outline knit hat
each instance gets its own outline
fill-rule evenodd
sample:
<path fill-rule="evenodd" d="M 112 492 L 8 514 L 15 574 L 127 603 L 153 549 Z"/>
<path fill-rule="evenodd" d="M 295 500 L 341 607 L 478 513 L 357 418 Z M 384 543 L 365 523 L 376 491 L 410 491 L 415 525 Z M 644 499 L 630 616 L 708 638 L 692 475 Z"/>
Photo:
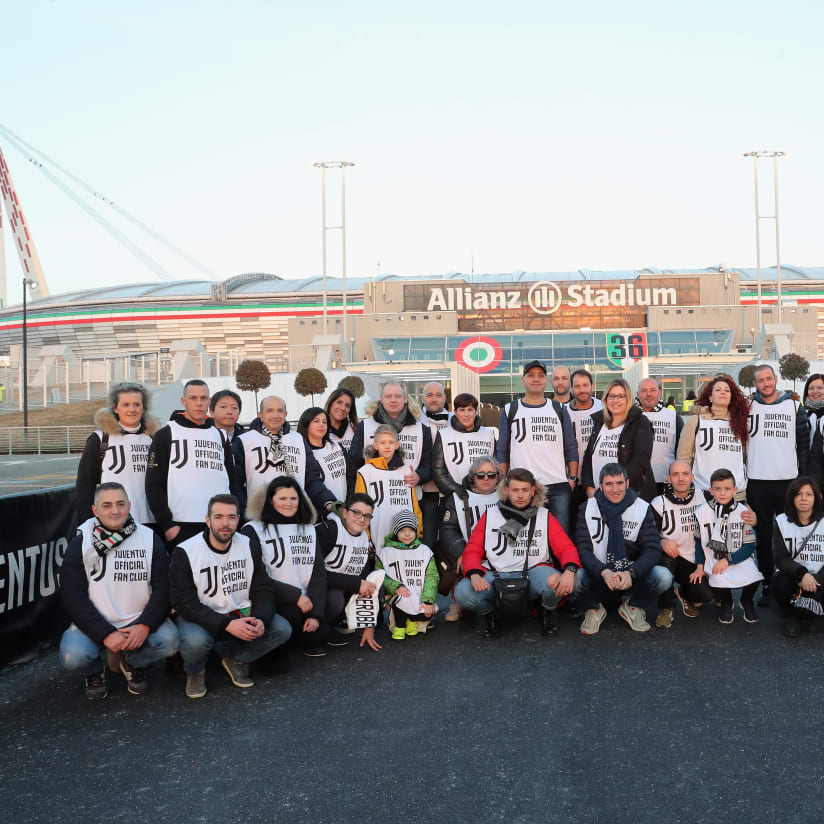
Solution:
<path fill-rule="evenodd" d="M 418 528 L 418 521 L 413 511 L 406 509 L 402 509 L 393 516 L 392 523 L 392 531 L 396 536 L 403 527 L 411 527 L 417 534 Z"/>

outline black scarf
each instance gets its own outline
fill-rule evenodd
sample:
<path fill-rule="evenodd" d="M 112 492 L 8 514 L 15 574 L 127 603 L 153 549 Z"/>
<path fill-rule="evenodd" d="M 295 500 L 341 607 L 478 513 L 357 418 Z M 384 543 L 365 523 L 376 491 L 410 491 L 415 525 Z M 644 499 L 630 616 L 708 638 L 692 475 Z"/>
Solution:
<path fill-rule="evenodd" d="M 272 467 L 285 474 L 289 474 L 285 461 L 285 457 L 280 453 L 279 446 L 283 432 L 283 428 L 277 433 L 273 433 L 266 428 L 265 425 L 261 424 L 261 432 L 270 438 L 270 442 L 267 454 L 267 465 Z"/>
<path fill-rule="evenodd" d="M 97 518 L 92 529 L 92 545 L 84 554 L 84 562 L 92 573 L 98 572 L 100 568 L 100 561 L 106 554 L 124 541 L 136 531 L 137 524 L 130 514 L 121 530 L 108 530 Z"/>
<path fill-rule="evenodd" d="M 608 532 L 606 559 L 606 564 L 612 571 L 619 571 L 628 569 L 631 563 L 627 555 L 623 531 L 622 513 L 636 501 L 638 495 L 635 491 L 628 489 L 624 498 L 618 503 L 613 503 L 608 500 L 602 490 L 598 489 L 594 495 Z"/>
<path fill-rule="evenodd" d="M 718 559 L 727 559 L 729 562 L 731 554 L 727 546 L 728 530 L 728 522 L 729 516 L 737 507 L 737 503 L 734 499 L 726 504 L 720 504 L 713 501 L 711 505 L 714 511 L 715 519 L 710 537 L 709 548 Z"/>
<path fill-rule="evenodd" d="M 667 407 L 663 400 L 660 400 L 656 405 L 650 412 L 658 412 Z M 640 401 L 637 397 L 634 402 L 634 405 L 640 408 L 644 411 Z"/>
<path fill-rule="evenodd" d="M 695 487 L 694 483 L 691 483 L 687 496 L 681 497 L 676 496 L 672 486 L 668 481 L 665 486 L 663 494 L 666 499 L 677 505 L 683 505 L 691 502 L 695 493 Z"/>
<path fill-rule="evenodd" d="M 517 540 L 518 534 L 531 520 L 537 516 L 538 510 L 538 506 L 529 506 L 523 509 L 518 509 L 506 502 L 501 501 L 498 505 L 499 510 L 506 520 L 505 524 L 501 527 L 498 531 L 506 536 L 509 543 L 514 544 Z"/>
<path fill-rule="evenodd" d="M 434 413 L 424 410 L 424 414 L 431 420 L 436 421 L 449 420 L 449 412 L 445 410 L 439 413 Z"/>

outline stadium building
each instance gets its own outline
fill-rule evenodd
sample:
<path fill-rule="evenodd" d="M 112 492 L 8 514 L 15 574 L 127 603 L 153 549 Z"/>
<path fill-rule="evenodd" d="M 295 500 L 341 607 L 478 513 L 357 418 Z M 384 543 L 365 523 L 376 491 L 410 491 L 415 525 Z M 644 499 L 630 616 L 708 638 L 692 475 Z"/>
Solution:
<path fill-rule="evenodd" d="M 348 278 L 345 299 L 341 280 L 328 278 L 325 293 L 322 278 L 288 280 L 269 274 L 245 274 L 220 282 L 193 280 L 87 289 L 28 301 L 29 387 L 44 387 L 54 401 L 90 393 L 93 387 L 126 377 L 159 384 L 185 376 L 230 374 L 243 357 L 264 359 L 273 372 L 295 372 L 308 365 L 383 377 L 391 373 L 407 381 L 413 393 L 434 376 L 475 389 L 487 401 L 501 403 L 519 392 L 522 363 L 535 359 L 594 371 L 599 387 L 639 363 L 665 382 L 665 393 L 680 397 L 718 370 L 734 372 L 755 358 L 777 358 L 790 350 L 816 361 L 824 350 L 824 336 L 819 316 L 824 304 L 824 270 L 783 265 L 780 312 L 775 268 L 762 270 L 760 321 L 755 270 L 744 269 L 593 271 L 429 276 Z M 6 403 L 13 403 L 19 391 L 23 320 L 20 305 L 0 310 L 0 346 L 7 365 L 0 379 L 6 386 Z"/>

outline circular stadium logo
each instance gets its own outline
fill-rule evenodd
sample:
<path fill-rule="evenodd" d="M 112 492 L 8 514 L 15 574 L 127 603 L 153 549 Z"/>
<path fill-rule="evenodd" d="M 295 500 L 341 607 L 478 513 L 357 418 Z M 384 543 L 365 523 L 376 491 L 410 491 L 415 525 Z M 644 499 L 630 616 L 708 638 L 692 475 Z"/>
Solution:
<path fill-rule="evenodd" d="M 542 281 L 533 284 L 528 291 L 527 300 L 528 305 L 534 312 L 544 315 L 552 314 L 560 308 L 563 302 L 563 296 L 561 290 L 558 285 L 552 282 Z"/>
<path fill-rule="evenodd" d="M 502 346 L 494 339 L 487 337 L 473 337 L 462 342 L 456 350 L 455 355 L 455 360 L 467 368 L 478 373 L 485 373 L 491 371 L 501 363 L 503 356 Z"/>

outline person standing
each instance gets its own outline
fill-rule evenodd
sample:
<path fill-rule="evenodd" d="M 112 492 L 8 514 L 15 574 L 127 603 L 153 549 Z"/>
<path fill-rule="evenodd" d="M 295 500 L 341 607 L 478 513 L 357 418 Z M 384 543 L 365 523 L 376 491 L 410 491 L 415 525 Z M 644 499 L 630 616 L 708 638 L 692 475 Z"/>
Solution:
<path fill-rule="evenodd" d="M 654 437 L 651 461 L 651 465 L 658 492 L 661 494 L 667 481 L 669 467 L 675 459 L 677 444 L 684 424 L 682 418 L 663 404 L 660 383 L 653 378 L 645 378 L 639 384 L 635 401 L 652 425 Z"/>
<path fill-rule="evenodd" d="M 329 415 L 330 423 L 330 437 L 332 441 L 339 442 L 344 450 L 348 453 L 351 447 L 358 421 L 355 397 L 351 391 L 345 388 L 338 387 L 330 395 L 325 405 L 325 409 Z"/>
<path fill-rule="evenodd" d="M 571 389 L 571 378 L 569 369 L 565 366 L 556 366 L 553 370 L 551 378 L 551 383 L 553 390 L 553 399 L 563 405 L 569 403 L 572 398 Z"/>
<path fill-rule="evenodd" d="M 99 483 L 112 482 L 120 483 L 128 494 L 132 516 L 137 522 L 147 525 L 156 522 L 147 502 L 145 487 L 149 452 L 153 437 L 160 427 L 158 420 L 149 414 L 150 393 L 140 384 L 123 382 L 115 385 L 109 391 L 107 405 L 94 415 L 95 430 L 88 438 L 78 465 L 76 484 L 76 505 L 79 523 L 91 518 L 95 490 Z"/>
<path fill-rule="evenodd" d="M 749 421 L 749 442 L 747 452 L 747 500 L 757 516 L 755 531 L 758 565 L 764 580 L 759 607 L 768 605 L 769 588 L 774 568 L 772 548 L 772 526 L 774 518 L 784 510 L 787 489 L 792 479 L 806 474 L 810 443 L 810 424 L 803 406 L 792 398 L 790 392 L 778 393 L 777 378 L 770 364 L 761 364 L 755 368 L 756 392 L 750 404 Z"/>
<path fill-rule="evenodd" d="M 810 451 L 807 470 L 808 475 L 815 480 L 820 489 L 824 480 L 824 419 L 824 375 L 816 373 L 809 376 L 805 384 L 802 396 L 802 401 L 810 423 Z"/>
<path fill-rule="evenodd" d="M 443 385 L 438 382 L 431 382 L 424 385 L 423 396 L 423 407 L 420 422 L 429 427 L 434 456 L 434 447 L 438 434 L 448 428 L 453 415 L 445 407 L 446 397 Z M 430 547 L 434 547 L 437 536 L 437 513 L 441 495 L 435 480 L 432 476 L 428 481 L 423 483 L 420 504 L 424 527 L 423 543 Z"/>
<path fill-rule="evenodd" d="M 232 462 L 225 434 L 215 427 L 207 416 L 210 400 L 207 384 L 198 378 L 185 383 L 181 402 L 184 410 L 174 412 L 168 424 L 157 431 L 151 444 L 145 481 L 146 498 L 160 533 L 164 536 L 169 549 L 196 535 L 202 531 L 208 501 L 215 495 L 229 493 Z"/>
<path fill-rule="evenodd" d="M 246 430 L 237 422 L 242 408 L 242 401 L 239 395 L 231 390 L 225 389 L 214 393 L 210 400 L 209 410 L 214 426 L 223 431 L 230 443 Z"/>
<path fill-rule="evenodd" d="M 569 522 L 573 531 L 580 505 L 586 500 L 586 492 L 580 481 L 580 474 L 583 467 L 583 460 L 587 445 L 593 429 L 592 414 L 603 409 L 603 404 L 594 395 L 594 386 L 592 373 L 584 369 L 579 369 L 572 373 L 571 380 L 573 398 L 566 407 L 576 438 L 578 450 L 578 463 L 579 477 L 571 496 Z"/>
<path fill-rule="evenodd" d="M 303 412 L 298 424 L 297 431 L 305 440 L 322 472 L 324 486 L 332 493 L 337 501 L 342 503 L 346 500 L 348 487 L 354 484 L 354 473 L 350 473 L 348 456 L 340 442 L 331 440 L 328 413 L 319 407 L 311 407 Z"/>
<path fill-rule="evenodd" d="M 531 361 L 524 366 L 522 380 L 525 391 L 524 397 L 506 404 L 501 415 L 496 456 L 505 475 L 512 469 L 528 469 L 546 489 L 547 506 L 565 532 L 569 533 L 569 503 L 578 475 L 577 443 L 567 409 L 559 403 L 546 398 L 547 374 L 545 365 L 538 361 Z"/>

